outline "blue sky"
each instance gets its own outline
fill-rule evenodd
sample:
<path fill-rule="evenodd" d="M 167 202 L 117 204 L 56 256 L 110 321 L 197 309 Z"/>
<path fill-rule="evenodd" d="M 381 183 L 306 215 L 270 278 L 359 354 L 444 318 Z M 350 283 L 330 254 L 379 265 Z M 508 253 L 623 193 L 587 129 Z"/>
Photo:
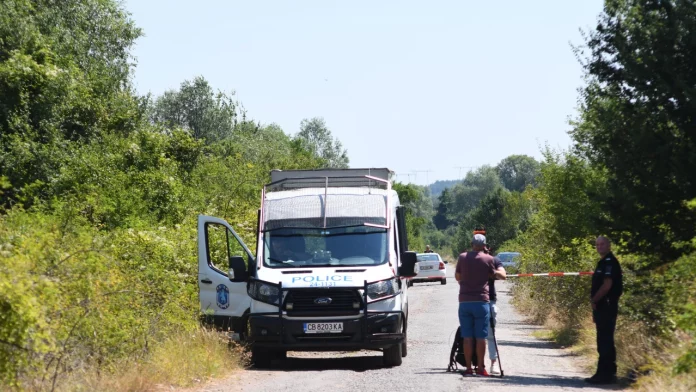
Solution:
<path fill-rule="evenodd" d="M 578 90 L 583 84 L 581 68 L 569 45 L 583 43 L 579 29 L 592 29 L 602 8 L 602 0 L 463 1 L 235 1 L 127 0 L 125 6 L 146 35 L 139 40 L 134 51 L 137 62 L 134 81 L 139 92 L 159 94 L 201 74 L 217 89 L 235 92 L 251 117 L 264 123 L 277 123 L 288 133 L 297 133 L 302 118 L 323 117 L 334 135 L 347 147 L 352 167 L 388 167 L 399 174 L 398 180 L 420 183 L 459 178 L 459 166 L 470 167 L 496 163 L 510 154 L 527 154 L 540 159 L 540 147 L 567 148 L 570 144 L 568 118 L 576 114 Z M 413 170 L 431 170 L 407 177 Z"/>

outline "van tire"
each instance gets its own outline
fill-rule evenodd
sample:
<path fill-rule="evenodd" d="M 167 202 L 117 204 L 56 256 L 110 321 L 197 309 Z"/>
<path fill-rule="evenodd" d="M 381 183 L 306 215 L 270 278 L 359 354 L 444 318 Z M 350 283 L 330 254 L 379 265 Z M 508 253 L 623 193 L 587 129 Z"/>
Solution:
<path fill-rule="evenodd" d="M 441 285 L 446 285 L 447 281 L 446 282 L 446 278 L 443 278 L 441 281 Z"/>
<path fill-rule="evenodd" d="M 383 350 L 383 364 L 388 367 L 400 366 L 402 363 L 402 344 L 396 344 Z"/>
<path fill-rule="evenodd" d="M 272 353 L 267 350 L 252 347 L 251 352 L 251 359 L 252 363 L 255 368 L 263 369 L 271 367 L 271 362 L 273 358 Z"/>
<path fill-rule="evenodd" d="M 239 333 L 240 338 L 240 342 L 244 342 L 246 341 L 250 331 L 249 316 L 250 309 L 247 309 L 239 320 L 236 321 L 232 329 L 234 332 Z"/>
<path fill-rule="evenodd" d="M 407 356 L 407 352 L 408 350 L 407 345 L 408 347 L 407 340 L 408 340 L 407 336 L 407 325 L 405 322 L 403 330 L 404 338 L 404 339 L 401 345 L 401 354 L 402 358 Z"/>

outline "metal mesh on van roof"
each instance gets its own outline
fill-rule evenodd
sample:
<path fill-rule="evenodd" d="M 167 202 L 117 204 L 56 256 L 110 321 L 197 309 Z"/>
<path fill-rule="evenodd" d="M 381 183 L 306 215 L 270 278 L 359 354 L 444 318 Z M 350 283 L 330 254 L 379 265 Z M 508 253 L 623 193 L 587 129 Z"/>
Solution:
<path fill-rule="evenodd" d="M 327 227 L 358 225 L 366 223 L 381 225 L 387 225 L 387 191 L 378 189 L 356 188 L 306 188 L 298 190 L 267 193 L 264 201 L 263 210 L 264 230 L 281 227 L 324 227 L 325 219 Z"/>

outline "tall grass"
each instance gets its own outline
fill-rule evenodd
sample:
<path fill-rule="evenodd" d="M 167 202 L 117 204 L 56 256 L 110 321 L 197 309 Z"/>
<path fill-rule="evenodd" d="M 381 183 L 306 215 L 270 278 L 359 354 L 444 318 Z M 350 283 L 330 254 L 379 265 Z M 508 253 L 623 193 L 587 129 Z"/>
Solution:
<path fill-rule="evenodd" d="M 69 377 L 58 386 L 57 391 L 86 391 L 145 392 L 204 384 L 208 380 L 226 375 L 240 368 L 245 354 L 241 347 L 229 342 L 224 334 L 204 329 L 198 329 L 191 332 L 181 333 L 172 336 L 160 344 L 143 360 L 125 360 L 113 366 L 111 370 L 105 372 L 92 368 L 87 368 L 72 372 Z M 37 385 L 32 388 L 37 391 L 46 389 L 45 386 Z"/>

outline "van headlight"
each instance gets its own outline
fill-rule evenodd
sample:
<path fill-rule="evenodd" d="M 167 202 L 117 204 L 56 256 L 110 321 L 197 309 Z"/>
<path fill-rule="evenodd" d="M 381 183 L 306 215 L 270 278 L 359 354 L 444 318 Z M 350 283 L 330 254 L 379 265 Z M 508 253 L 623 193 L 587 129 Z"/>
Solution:
<path fill-rule="evenodd" d="M 257 280 L 253 280 L 248 283 L 247 290 L 248 295 L 253 299 L 258 301 L 277 306 L 280 306 L 280 290 L 278 286 L 265 282 Z"/>
<path fill-rule="evenodd" d="M 393 296 L 397 294 L 399 290 L 398 285 L 397 278 L 371 283 L 367 285 L 367 294 L 369 298 L 373 301 Z"/>

